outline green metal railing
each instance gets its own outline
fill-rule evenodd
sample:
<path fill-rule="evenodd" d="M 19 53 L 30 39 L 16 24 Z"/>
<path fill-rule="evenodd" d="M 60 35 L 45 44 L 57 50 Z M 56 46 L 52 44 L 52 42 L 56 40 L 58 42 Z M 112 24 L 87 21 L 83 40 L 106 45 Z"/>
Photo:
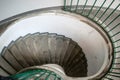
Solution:
<path fill-rule="evenodd" d="M 17 80 L 63 80 L 61 77 L 52 71 L 47 70 L 43 69 L 30 69 L 32 70 L 27 70 L 23 72 L 10 76 L 12 79 Z"/>
<path fill-rule="evenodd" d="M 109 70 L 106 74 L 107 75 L 104 75 L 102 79 L 104 80 L 105 79 L 110 80 L 114 80 L 112 79 L 116 80 L 120 79 L 120 2 L 118 3 L 116 3 L 116 0 L 106 0 L 102 1 L 102 4 L 97 5 L 97 3 L 101 2 L 101 0 L 83 0 L 85 1 L 81 0 L 64 0 L 64 9 L 62 10 L 66 11 L 70 11 L 69 12 L 78 14 L 83 16 L 91 20 L 100 26 L 106 33 L 111 41 L 113 48 L 113 59 L 112 64 Z M 91 1 L 92 4 L 89 5 L 90 1 Z M 107 7 L 104 5 L 107 4 Z M 113 7 L 111 6 L 116 5 Z"/>

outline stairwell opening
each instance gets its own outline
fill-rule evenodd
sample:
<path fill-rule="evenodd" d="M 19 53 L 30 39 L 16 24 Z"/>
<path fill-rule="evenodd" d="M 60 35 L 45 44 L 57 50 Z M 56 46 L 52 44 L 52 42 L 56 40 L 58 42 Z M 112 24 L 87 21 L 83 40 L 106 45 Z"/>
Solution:
<path fill-rule="evenodd" d="M 76 42 L 77 42 L 80 47 L 82 48 L 87 60 L 88 66 L 88 77 L 93 76 L 100 75 L 101 73 L 101 77 L 103 75 L 102 72 L 107 69 L 108 69 L 111 62 L 111 57 L 110 57 L 112 48 L 109 40 L 107 36 L 102 29 L 99 28 L 99 26 L 85 18 L 79 15 L 66 12 L 59 10 L 58 11 L 54 10 L 50 10 L 46 11 L 37 12 L 37 15 L 35 14 L 24 16 L 20 17 L 22 18 L 15 21 L 14 21 L 8 26 L 7 30 L 2 33 L 0 40 L 0 51 L 2 51 L 4 47 L 4 46 L 8 46 L 11 42 L 17 40 L 21 35 L 21 37 L 27 35 L 28 33 L 32 34 L 37 32 L 44 33 L 46 32 L 51 33 L 55 33 L 66 36 L 66 37 L 70 38 Z"/>

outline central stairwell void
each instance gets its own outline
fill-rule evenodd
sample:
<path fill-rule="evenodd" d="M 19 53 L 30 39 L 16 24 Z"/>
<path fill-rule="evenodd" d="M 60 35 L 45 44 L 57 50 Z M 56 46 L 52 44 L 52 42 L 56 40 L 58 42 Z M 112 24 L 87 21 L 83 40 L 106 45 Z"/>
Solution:
<path fill-rule="evenodd" d="M 120 64 L 119 45 L 120 37 L 119 32 L 120 34 L 120 10 L 119 12 L 120 4 L 119 2 L 117 6 L 112 6 L 116 1 L 107 2 L 107 0 L 102 0 L 102 3 L 97 6 L 96 5 L 99 0 L 86 0 L 81 3 L 80 4 L 80 0 L 64 0 L 64 5 L 62 6 L 51 7 L 42 9 L 35 10 L 18 15 L 12 17 L 7 19 L 0 22 L 0 51 L 1 55 L 0 56 L 0 75 L 5 76 L 10 76 L 15 79 L 26 80 L 36 79 L 37 80 L 41 79 L 48 80 L 112 80 L 119 80 L 120 78 L 119 73 L 120 75 L 120 67 L 119 62 Z M 107 4 L 105 3 L 110 3 L 107 7 L 103 5 Z M 90 3 L 92 5 L 87 5 Z M 89 2 L 92 1 L 92 3 Z"/>

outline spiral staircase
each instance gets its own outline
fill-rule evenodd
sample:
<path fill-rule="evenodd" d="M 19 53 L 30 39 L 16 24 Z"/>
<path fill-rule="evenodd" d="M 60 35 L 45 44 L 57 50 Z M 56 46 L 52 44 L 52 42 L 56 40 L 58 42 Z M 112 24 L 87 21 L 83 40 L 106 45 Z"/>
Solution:
<path fill-rule="evenodd" d="M 43 8 L 36 10 L 30 11 L 8 18 L 4 20 L 0 21 L 0 54 L 1 52 L 0 59 L 0 75 L 8 77 L 15 80 L 120 80 L 120 1 L 116 0 L 62 0 L 64 4 L 60 6 L 52 6 L 47 8 Z"/>

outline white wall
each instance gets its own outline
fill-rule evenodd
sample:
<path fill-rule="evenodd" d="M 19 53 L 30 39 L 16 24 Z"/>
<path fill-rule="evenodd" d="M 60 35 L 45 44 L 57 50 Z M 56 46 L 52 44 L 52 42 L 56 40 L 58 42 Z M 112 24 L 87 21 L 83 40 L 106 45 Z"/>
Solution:
<path fill-rule="evenodd" d="M 42 8 L 54 6 L 63 6 L 64 0 L 0 0 L 0 21 L 7 18 L 15 15 L 18 14 L 28 11 Z M 120 5 L 120 0 L 115 0 L 114 4 L 110 7 L 113 8 L 117 6 L 119 3 Z M 95 6 L 100 6 L 103 2 L 105 0 L 97 0 L 97 2 Z M 88 5 L 92 5 L 95 0 L 88 0 Z M 109 6 L 107 5 L 113 0 L 107 0 L 106 4 L 103 6 L 105 7 Z M 85 0 L 80 0 L 80 3 L 78 4 L 84 4 L 85 2 Z M 73 0 L 73 1 L 76 5 L 77 0 Z M 68 2 L 71 0 L 67 0 Z M 119 9 L 120 11 L 120 8 Z"/>
<path fill-rule="evenodd" d="M 63 5 L 63 0 L 0 0 L 0 20 L 3 20 L 4 19 L 15 15 L 18 14 L 28 11 L 42 8 L 54 6 L 59 6 Z"/>

